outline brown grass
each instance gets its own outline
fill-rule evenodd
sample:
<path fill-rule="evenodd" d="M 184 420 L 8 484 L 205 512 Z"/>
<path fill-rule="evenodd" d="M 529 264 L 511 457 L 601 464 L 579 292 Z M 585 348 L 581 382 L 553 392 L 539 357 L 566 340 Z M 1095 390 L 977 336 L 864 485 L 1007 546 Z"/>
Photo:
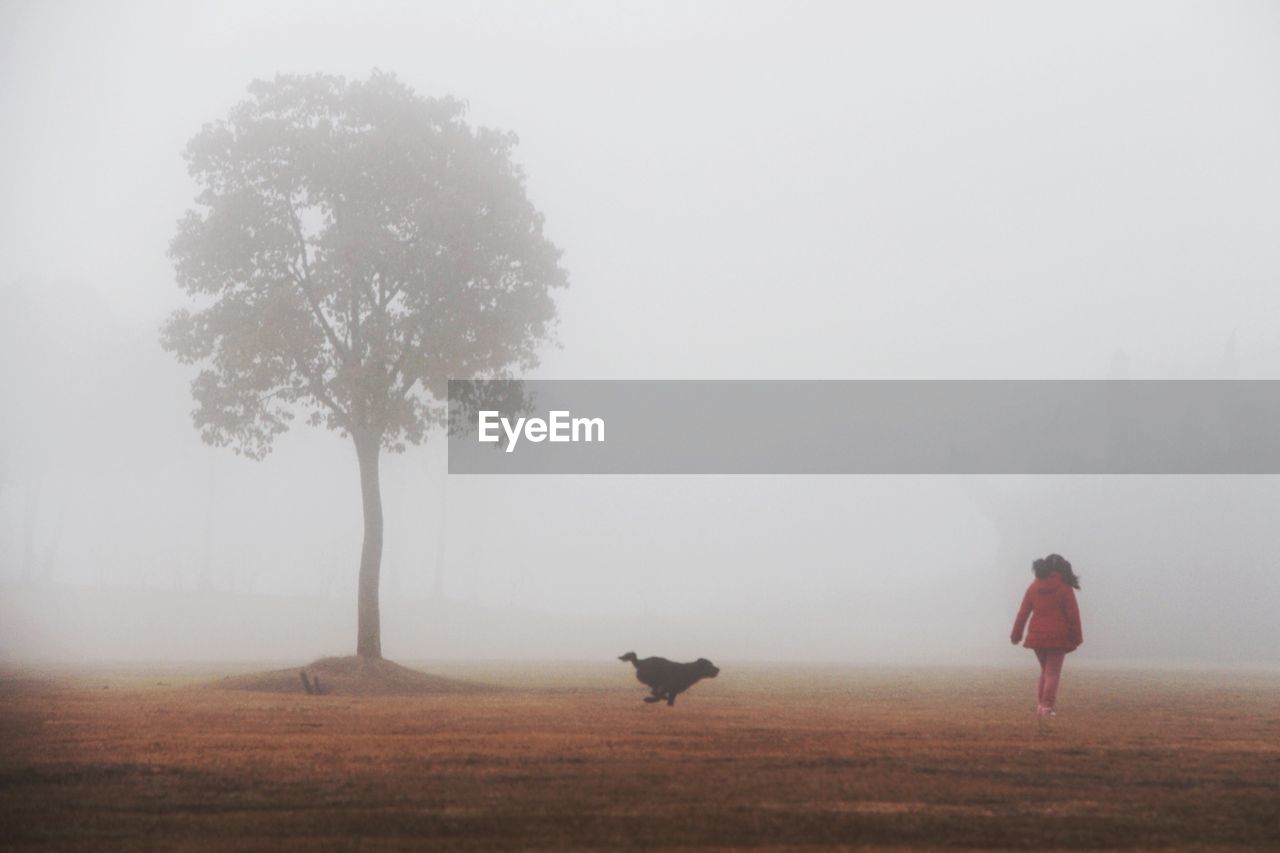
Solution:
<path fill-rule="evenodd" d="M 364 697 L 259 693 L 203 687 L 216 671 L 0 672 L 0 835 L 6 846 L 82 849 L 478 848 L 684 846 L 1058 847 L 1261 848 L 1280 846 L 1280 680 L 1273 676 L 1132 674 L 1068 669 L 1054 730 L 1041 734 L 1028 704 L 1034 670 L 986 671 L 791 669 L 726 665 L 720 678 L 698 684 L 672 708 L 642 704 L 643 688 L 621 666 L 436 667 L 438 673 L 505 685 L 503 692 Z"/>

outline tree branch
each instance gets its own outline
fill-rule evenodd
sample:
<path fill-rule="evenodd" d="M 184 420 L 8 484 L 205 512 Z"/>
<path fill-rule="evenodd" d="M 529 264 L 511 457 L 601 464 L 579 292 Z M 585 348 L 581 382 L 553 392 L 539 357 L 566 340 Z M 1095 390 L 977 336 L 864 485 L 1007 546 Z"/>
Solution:
<path fill-rule="evenodd" d="M 340 360 L 346 361 L 350 354 L 349 348 L 345 348 L 326 318 L 320 305 L 309 286 L 311 280 L 307 245 L 303 231 L 291 198 L 286 201 L 295 237 L 298 239 L 302 274 L 294 273 L 293 277 L 302 291 L 312 311 L 313 315 L 322 328 L 329 342 L 333 345 Z"/>
<path fill-rule="evenodd" d="M 319 401 L 333 412 L 345 428 L 351 429 L 353 424 L 350 414 L 331 397 L 327 391 L 322 377 L 309 367 L 305 359 L 296 350 L 290 350 L 297 368 L 308 381 L 307 390 Z"/>

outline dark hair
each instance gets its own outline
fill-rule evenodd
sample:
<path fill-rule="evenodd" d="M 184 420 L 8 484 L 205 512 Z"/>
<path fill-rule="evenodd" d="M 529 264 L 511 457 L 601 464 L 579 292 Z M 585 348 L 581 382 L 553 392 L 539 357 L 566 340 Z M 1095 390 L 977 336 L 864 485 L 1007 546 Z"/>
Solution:
<path fill-rule="evenodd" d="M 1033 563 L 1033 572 L 1037 578 L 1045 578 L 1054 573 L 1059 574 L 1065 583 L 1075 589 L 1080 589 L 1080 579 L 1074 572 L 1070 562 L 1060 555 L 1053 553 L 1042 559 L 1036 559 Z"/>

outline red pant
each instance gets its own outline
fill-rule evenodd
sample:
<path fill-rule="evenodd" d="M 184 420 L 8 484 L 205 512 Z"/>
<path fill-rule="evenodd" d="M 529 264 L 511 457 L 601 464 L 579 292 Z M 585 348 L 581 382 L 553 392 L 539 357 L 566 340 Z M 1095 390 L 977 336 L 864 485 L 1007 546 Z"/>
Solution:
<path fill-rule="evenodd" d="M 1038 705 L 1043 708 L 1050 709 L 1054 708 L 1058 688 L 1066 651 L 1059 649 L 1034 649 L 1035 653 L 1040 664 L 1041 670 L 1038 687 Z"/>

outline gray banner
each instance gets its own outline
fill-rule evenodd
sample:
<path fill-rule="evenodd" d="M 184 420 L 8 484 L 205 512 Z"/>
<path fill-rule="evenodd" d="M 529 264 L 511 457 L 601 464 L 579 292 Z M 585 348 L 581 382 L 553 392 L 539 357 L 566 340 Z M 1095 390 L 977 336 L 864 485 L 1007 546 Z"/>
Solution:
<path fill-rule="evenodd" d="M 1280 474 L 1280 381 L 609 381 L 449 381 L 449 471 L 458 474 Z"/>

